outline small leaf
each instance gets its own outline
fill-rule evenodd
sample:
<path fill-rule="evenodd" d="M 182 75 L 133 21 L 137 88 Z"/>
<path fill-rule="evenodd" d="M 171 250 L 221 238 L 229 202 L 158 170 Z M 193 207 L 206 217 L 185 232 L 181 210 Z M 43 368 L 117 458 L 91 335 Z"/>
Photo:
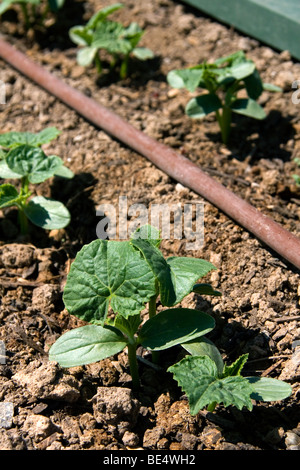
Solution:
<path fill-rule="evenodd" d="M 64 228 L 69 224 L 70 220 L 70 214 L 68 210 L 61 202 L 41 196 L 37 196 L 30 200 L 28 204 L 24 207 L 24 211 L 29 220 L 34 224 L 38 226 L 48 230 Z"/>
<path fill-rule="evenodd" d="M 6 159 L 2 159 L 4 160 L 0 160 L 0 177 L 4 179 L 18 179 L 22 177 L 23 176 L 13 171 L 9 168 L 7 164 Z"/>
<path fill-rule="evenodd" d="M 267 401 L 275 401 L 282 400 L 290 396 L 292 392 L 292 387 L 287 383 L 283 381 L 271 378 L 263 377 L 245 377 L 249 382 L 254 390 L 255 391 L 251 394 L 251 398 L 258 401 L 260 400 Z"/>
<path fill-rule="evenodd" d="M 49 360 L 57 362 L 63 367 L 73 367 L 97 362 L 118 353 L 123 350 L 127 343 L 125 337 L 116 329 L 110 326 L 87 325 L 69 331 L 61 336 L 51 347 L 49 351 Z"/>
<path fill-rule="evenodd" d="M 246 99 L 240 98 L 242 99 L 236 99 L 231 106 L 232 111 L 236 113 L 240 114 L 257 119 L 261 120 L 266 118 L 266 114 L 262 107 L 255 101 L 250 98 L 248 99 L 244 98 Z"/>
<path fill-rule="evenodd" d="M 208 93 L 210 94 L 205 94 L 191 99 L 187 104 L 185 110 L 186 113 L 189 117 L 197 119 L 198 118 L 203 118 L 207 115 L 211 113 L 216 111 L 222 107 L 222 104 L 219 98 L 216 95 Z"/>
<path fill-rule="evenodd" d="M 263 89 L 267 91 L 274 92 L 281 92 L 283 91 L 282 88 L 272 84 L 268 83 L 263 83 Z"/>
<path fill-rule="evenodd" d="M 157 228 L 152 226 L 148 224 L 147 224 L 137 229 L 132 233 L 131 238 L 132 239 L 141 239 L 145 240 L 145 239 L 151 244 L 157 247 L 159 247 L 160 243 L 161 243 L 160 232 Z"/>
<path fill-rule="evenodd" d="M 55 176 L 64 177 L 62 178 L 70 179 L 74 177 L 74 174 L 70 169 L 63 165 L 61 165 L 61 166 L 56 169 L 58 170 L 55 170 L 54 175 Z"/>
<path fill-rule="evenodd" d="M 134 47 L 131 43 L 130 40 L 124 37 L 125 29 L 121 23 L 110 21 L 105 21 L 98 25 L 93 37 L 92 47 L 99 49 L 104 49 L 108 52 L 112 54 L 128 54 L 132 51 Z"/>
<path fill-rule="evenodd" d="M 216 364 L 207 356 L 188 356 L 176 364 L 168 368 L 168 371 L 173 373 L 176 381 L 188 397 L 191 414 L 194 415 L 206 406 L 214 402 L 222 404 L 226 407 L 232 405 L 236 406 L 240 410 L 245 407 L 252 411 L 253 406 L 250 397 L 253 392 L 253 389 L 248 380 L 240 376 L 232 377 L 227 377 L 222 379 L 218 378 L 218 372 Z"/>
<path fill-rule="evenodd" d="M 97 53 L 97 49 L 98 48 L 90 46 L 92 47 L 85 47 L 81 49 L 77 52 L 77 61 L 79 65 L 85 67 L 91 65 Z"/>
<path fill-rule="evenodd" d="M 52 155 L 48 157 L 40 148 L 27 145 L 21 145 L 12 149 L 8 154 L 6 160 L 8 167 L 14 172 L 22 176 L 27 176 L 30 183 L 40 183 L 53 176 L 55 172 L 62 166 L 63 162 L 59 157 Z"/>
<path fill-rule="evenodd" d="M 151 59 L 154 57 L 154 53 L 148 48 L 144 47 L 135 47 L 137 48 L 133 49 L 132 54 L 137 58 L 141 60 L 146 60 Z"/>
<path fill-rule="evenodd" d="M 159 313 L 152 318 L 146 321 L 142 327 L 139 334 L 139 340 L 143 347 L 153 350 L 163 350 L 182 343 L 186 342 L 204 335 L 213 329 L 215 325 L 214 319 L 207 314 L 197 310 L 182 308 L 166 309 Z"/>
<path fill-rule="evenodd" d="M 218 376 L 221 377 L 223 372 L 224 367 L 224 363 L 221 355 L 217 347 L 207 337 L 201 337 L 184 343 L 180 345 L 188 352 L 193 356 L 208 356 L 211 360 L 215 362 L 216 366 L 217 366 Z"/>
<path fill-rule="evenodd" d="M 223 373 L 223 377 L 231 376 L 235 376 L 240 375 L 243 368 L 248 359 L 248 354 L 243 354 L 245 355 L 240 356 L 234 363 L 229 366 L 225 365 Z"/>
<path fill-rule="evenodd" d="M 94 14 L 90 19 L 86 25 L 87 29 L 94 29 L 97 25 L 98 23 L 103 21 L 108 16 L 113 13 L 113 12 L 118 10 L 124 6 L 122 3 L 115 3 L 117 4 L 110 5 L 103 8 Z"/>
<path fill-rule="evenodd" d="M 3 184 L 1 185 L 0 186 L 0 208 L 8 207 L 14 205 L 18 202 L 19 198 L 19 194 L 17 190 L 13 185 L 9 184 Z"/>
<path fill-rule="evenodd" d="M 76 44 L 82 46 L 90 46 L 93 38 L 92 33 L 90 32 L 83 26 L 78 25 L 71 28 L 70 28 L 69 32 L 69 36 L 72 41 Z"/>
<path fill-rule="evenodd" d="M 110 241 L 97 239 L 84 247 L 80 250 L 71 266 L 64 292 L 64 298 L 65 305 L 70 314 L 75 315 L 83 320 L 95 323 L 102 323 L 106 320 L 109 304 L 114 312 L 126 317 L 138 314 L 145 307 L 145 303 L 155 294 L 155 280 L 152 272 L 137 250 L 132 247 L 129 242 Z"/>
<path fill-rule="evenodd" d="M 221 296 L 222 294 L 221 292 L 214 289 L 213 288 L 210 284 L 202 283 L 198 284 L 195 284 L 193 288 L 193 292 L 202 295 L 208 295 L 217 296 Z"/>
<path fill-rule="evenodd" d="M 170 86 L 177 89 L 186 88 L 189 92 L 194 92 L 197 87 L 198 87 L 201 80 L 203 76 L 203 68 L 199 66 L 197 67 L 189 68 L 185 69 L 175 70 L 170 71 L 167 76 L 167 80 Z"/>

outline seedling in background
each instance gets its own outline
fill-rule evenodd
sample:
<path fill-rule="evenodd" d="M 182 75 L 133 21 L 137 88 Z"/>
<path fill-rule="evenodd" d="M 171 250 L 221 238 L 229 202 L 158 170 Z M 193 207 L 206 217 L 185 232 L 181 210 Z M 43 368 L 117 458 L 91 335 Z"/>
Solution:
<path fill-rule="evenodd" d="M 222 404 L 226 407 L 232 405 L 240 409 L 244 407 L 251 411 L 253 408 L 253 404 L 252 400 L 261 401 L 274 401 L 283 400 L 292 394 L 292 387 L 287 383 L 273 378 L 259 377 L 244 377 L 240 374 L 248 358 L 248 354 L 240 356 L 234 363 L 229 366 L 225 364 L 219 351 L 213 343 L 205 337 L 203 337 L 181 345 L 190 354 L 174 365 L 169 367 L 168 371 L 173 373 L 175 379 L 188 397 L 191 415 L 195 415 L 206 406 L 208 411 L 214 411 L 217 404 Z"/>
<path fill-rule="evenodd" d="M 107 20 L 109 15 L 123 7 L 122 3 L 117 3 L 102 9 L 92 16 L 92 17 L 85 26 L 75 26 L 70 29 L 69 34 L 72 41 L 79 46 L 84 46 L 77 52 L 77 61 L 79 65 L 88 66 L 94 62 L 96 66 L 98 73 L 102 74 L 102 65 L 100 55 L 100 50 L 105 50 L 112 58 L 110 66 L 113 70 L 120 62 L 120 78 L 126 78 L 128 74 L 128 63 L 131 55 L 141 60 L 146 60 L 154 57 L 151 50 L 146 47 L 136 47 L 144 33 L 137 23 L 131 23 L 127 28 L 118 22 Z"/>
<path fill-rule="evenodd" d="M 2 148 L 0 151 L 0 178 L 6 179 L 21 180 L 19 191 L 14 185 L 7 183 L 0 185 L 0 209 L 16 206 L 19 212 L 19 221 L 22 234 L 27 234 L 28 230 L 28 219 L 34 224 L 45 229 L 57 229 L 65 227 L 70 221 L 70 214 L 68 210 L 61 202 L 41 196 L 36 196 L 31 198 L 30 184 L 38 184 L 56 175 L 66 178 L 73 178 L 73 173 L 66 167 L 65 167 L 61 158 L 54 155 L 47 156 L 40 147 L 58 136 L 59 132 L 56 128 L 49 128 L 35 134 L 28 132 L 10 132 L 0 135 L 0 145 Z"/>
<path fill-rule="evenodd" d="M 196 281 L 214 269 L 212 264 L 204 260 L 185 257 L 171 257 L 165 260 L 159 248 L 160 243 L 159 232 L 150 226 L 144 226 L 133 234 L 130 241 L 110 241 L 97 239 L 80 250 L 71 266 L 63 296 L 65 306 L 69 313 L 89 323 L 88 325 L 71 330 L 62 335 L 50 348 L 49 359 L 58 363 L 64 368 L 93 363 L 114 355 L 127 348 L 133 387 L 139 387 L 139 380 L 136 350 L 139 345 L 151 351 L 154 363 L 158 361 L 158 352 L 204 335 L 214 328 L 214 319 L 206 313 L 197 310 L 175 307 L 184 297 L 192 292 Z M 147 303 L 149 319 L 142 324 L 141 312 L 145 309 Z M 157 314 L 156 305 L 158 295 L 163 306 L 167 308 Z M 206 283 L 203 288 L 207 292 L 212 293 Z M 202 289 L 197 283 L 197 290 Z"/>
<path fill-rule="evenodd" d="M 239 51 L 231 55 L 219 59 L 212 63 L 204 63 L 196 66 L 178 70 L 173 70 L 168 73 L 167 80 L 170 85 L 174 88 L 185 88 L 192 93 L 199 87 L 209 92 L 193 98 L 187 103 L 185 111 L 188 116 L 192 118 L 203 118 L 209 114 L 215 112 L 220 129 L 223 143 L 227 144 L 229 139 L 232 122 L 232 112 L 259 120 L 265 119 L 266 115 L 264 109 L 256 102 L 264 90 L 278 92 L 282 89 L 271 84 L 263 83 L 254 62 L 246 57 L 243 51 Z M 242 97 L 238 95 L 241 90 L 246 97 Z"/>
<path fill-rule="evenodd" d="M 36 7 L 41 5 L 41 0 L 2 0 L 0 3 L 0 15 L 6 12 L 11 6 L 15 4 L 20 5 L 23 13 L 25 25 L 27 29 L 35 22 L 37 18 L 37 14 Z M 59 9 L 63 7 L 65 0 L 48 0 L 41 15 L 42 23 L 45 18 L 49 10 L 56 13 Z"/>
<path fill-rule="evenodd" d="M 296 174 L 292 175 L 292 176 L 297 186 L 300 186 L 300 175 Z M 300 158 L 295 158 L 294 160 L 296 164 L 300 167 Z"/>

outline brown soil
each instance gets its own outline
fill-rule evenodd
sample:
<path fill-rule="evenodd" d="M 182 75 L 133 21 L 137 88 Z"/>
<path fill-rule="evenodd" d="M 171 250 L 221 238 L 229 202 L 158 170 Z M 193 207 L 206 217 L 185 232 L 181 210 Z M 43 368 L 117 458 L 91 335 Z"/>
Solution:
<path fill-rule="evenodd" d="M 185 250 L 185 240 L 163 240 L 164 255 L 193 256 L 211 261 L 219 269 L 207 277 L 207 281 L 222 292 L 222 297 L 204 298 L 191 294 L 182 304 L 197 307 L 213 315 L 217 326 L 210 337 L 220 349 L 226 362 L 230 363 L 243 353 L 250 353 L 246 373 L 287 380 L 293 387 L 292 396 L 282 402 L 256 403 L 252 412 L 219 406 L 213 414 L 204 411 L 193 417 L 189 413 L 188 402 L 165 369 L 180 358 L 181 352 L 175 348 L 162 355 L 162 371 L 140 362 L 141 391 L 132 395 L 126 353 L 95 364 L 64 370 L 48 360 L 48 349 L 63 332 L 83 323 L 67 314 L 62 301 L 62 292 L 70 265 L 80 247 L 96 238 L 96 208 L 105 201 L 117 205 L 119 196 L 126 195 L 129 203 L 189 203 L 201 200 L 198 195 L 178 184 L 146 160 L 90 124 L 1 61 L 0 79 L 6 83 L 7 103 L 1 106 L 1 131 L 39 131 L 48 126 L 56 126 L 62 134 L 44 149 L 63 158 L 77 176 L 66 183 L 58 179 L 39 185 L 37 192 L 63 201 L 72 213 L 72 223 L 64 230 L 46 232 L 33 228 L 28 240 L 19 237 L 15 211 L 7 210 L 0 216 L 0 272 L 1 282 L 0 339 L 6 346 L 6 364 L 0 365 L 0 412 L 3 416 L 3 402 L 13 403 L 13 421 L 0 418 L 0 450 L 154 449 L 159 450 L 277 450 L 300 449 L 299 376 L 299 307 L 300 285 L 297 271 L 209 203 L 205 203 L 205 232 L 203 248 L 193 252 Z M 113 16 L 125 23 L 136 21 L 147 30 L 142 41 L 155 52 L 156 58 L 147 63 L 131 62 L 131 77 L 123 81 L 105 71 L 99 79 L 93 67 L 84 69 L 75 63 L 76 48 L 68 39 L 68 27 L 86 21 L 95 10 L 114 1 L 67 1 L 65 12 L 55 22 L 50 20 L 46 29 L 37 28 L 25 35 L 14 11 L 5 14 L 0 26 L 4 37 L 37 62 L 73 86 L 116 112 L 140 130 L 182 153 L 223 184 L 296 235 L 300 235 L 300 190 L 293 184 L 292 174 L 298 170 L 293 160 L 300 153 L 300 128 L 299 107 L 292 103 L 291 83 L 300 77 L 300 66 L 292 60 L 287 52 L 278 52 L 177 2 L 169 0 L 124 0 L 125 8 Z M 255 62 L 264 80 L 282 86 L 284 92 L 273 94 L 265 92 L 260 100 L 269 115 L 262 123 L 241 117 L 235 120 L 231 143 L 228 148 L 221 144 L 219 130 L 213 116 L 203 121 L 192 121 L 185 116 L 184 107 L 189 97 L 188 92 L 171 90 L 166 81 L 168 71 L 232 53 L 242 48 Z"/>

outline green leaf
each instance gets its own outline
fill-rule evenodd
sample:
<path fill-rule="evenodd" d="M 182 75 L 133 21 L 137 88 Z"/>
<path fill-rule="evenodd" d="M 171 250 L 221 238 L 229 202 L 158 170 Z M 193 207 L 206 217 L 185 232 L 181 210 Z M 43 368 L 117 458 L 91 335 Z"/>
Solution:
<path fill-rule="evenodd" d="M 97 49 L 98 48 L 90 46 L 92 47 L 85 47 L 81 49 L 77 52 L 77 60 L 78 64 L 84 67 L 91 65 L 91 64 L 95 58 L 95 57 L 97 53 Z"/>
<path fill-rule="evenodd" d="M 196 310 L 183 308 L 176 308 L 172 309 L 168 309 L 161 312 L 145 322 L 140 331 L 139 336 L 139 340 L 143 347 L 147 348 L 154 351 L 163 350 L 182 343 L 186 342 L 204 335 L 213 329 L 215 325 L 214 319 L 205 313 Z"/>
<path fill-rule="evenodd" d="M 248 358 L 248 354 L 243 354 L 245 355 L 240 356 L 234 363 L 229 366 L 226 365 L 224 366 L 223 377 L 231 376 L 235 376 L 240 375 L 243 368 Z"/>
<path fill-rule="evenodd" d="M 184 88 L 193 93 L 198 86 L 203 76 L 203 68 L 199 66 L 195 67 L 185 69 L 173 70 L 168 73 L 167 77 L 167 81 L 171 87 L 178 89 Z"/>
<path fill-rule="evenodd" d="M 63 165 L 61 165 L 61 166 L 56 169 L 58 170 L 55 170 L 54 175 L 55 176 L 64 177 L 62 178 L 70 179 L 74 177 L 74 174 L 70 169 Z"/>
<path fill-rule="evenodd" d="M 218 376 L 221 377 L 223 372 L 224 367 L 224 363 L 221 355 L 218 349 L 211 340 L 205 337 L 201 337 L 194 340 L 185 343 L 181 345 L 185 350 L 193 356 L 208 356 L 211 360 L 215 362 L 216 366 L 217 366 Z"/>
<path fill-rule="evenodd" d="M 11 5 L 17 3 L 27 3 L 36 4 L 36 5 L 40 3 L 40 0 L 3 0 L 0 5 L 0 15 L 4 13 L 7 9 L 8 10 Z"/>
<path fill-rule="evenodd" d="M 0 208 L 2 208 L 12 206 L 17 204 L 20 199 L 19 194 L 17 190 L 13 185 L 9 184 L 3 184 L 1 185 L 0 186 Z"/>
<path fill-rule="evenodd" d="M 222 404 L 226 407 L 232 405 L 236 406 L 240 410 L 245 407 L 252 411 L 253 406 L 250 397 L 253 392 L 253 389 L 248 380 L 240 376 L 222 378 L 218 378 L 218 370 L 216 364 L 207 356 L 188 356 L 176 364 L 168 368 L 168 371 L 173 373 L 175 378 L 179 385 L 188 397 L 191 414 L 194 415 L 206 406 L 214 402 Z"/>
<path fill-rule="evenodd" d="M 60 133 L 55 127 L 49 127 L 37 133 L 25 132 L 13 132 L 15 131 L 0 134 L 0 146 L 7 148 L 13 148 L 21 145 L 40 146 L 46 143 L 48 143 L 52 140 L 58 137 Z"/>
<path fill-rule="evenodd" d="M 255 71 L 250 75 L 244 79 L 245 86 L 249 97 L 250 98 L 254 99 L 252 100 L 257 100 L 262 93 L 264 88 L 263 89 L 263 84 L 258 71 L 255 68 Z"/>
<path fill-rule="evenodd" d="M 7 164 L 10 169 L 21 176 L 27 176 L 30 183 L 40 183 L 53 176 L 58 169 L 62 166 L 63 162 L 59 157 L 52 155 L 48 157 L 40 148 L 27 145 L 20 145 L 9 152 L 6 159 Z"/>
<path fill-rule="evenodd" d="M 251 98 L 247 99 L 242 98 L 240 99 L 236 99 L 231 106 L 232 111 L 236 113 L 240 114 L 260 120 L 264 119 L 266 118 L 266 114 L 262 107 L 255 101 Z"/>
<path fill-rule="evenodd" d="M 159 247 L 160 243 L 161 243 L 160 232 L 157 228 L 152 226 L 148 224 L 147 224 L 140 227 L 133 232 L 131 236 L 131 239 L 141 239 L 145 240 L 145 239 L 151 244 L 157 247 Z"/>
<path fill-rule="evenodd" d="M 78 25 L 71 28 L 70 28 L 69 32 L 69 36 L 72 41 L 76 44 L 82 46 L 90 46 L 92 41 L 93 36 L 91 32 L 89 31 L 83 26 Z"/>
<path fill-rule="evenodd" d="M 122 3 L 115 3 L 117 4 L 110 5 L 106 7 L 105 7 L 97 12 L 91 17 L 86 26 L 87 29 L 94 29 L 97 25 L 99 23 L 103 21 L 109 15 L 118 10 L 124 6 Z"/>
<path fill-rule="evenodd" d="M 41 196 L 36 196 L 28 202 L 24 209 L 25 214 L 32 223 L 38 226 L 48 230 L 64 228 L 69 224 L 70 220 L 70 214 L 68 210 L 61 202 L 48 198 Z"/>
<path fill-rule="evenodd" d="M 225 76 L 229 76 L 235 78 L 236 80 L 240 80 L 244 79 L 255 72 L 255 65 L 253 61 L 249 60 L 246 60 L 242 62 L 233 63 L 233 65 L 229 67 L 224 69 L 224 74 Z"/>
<path fill-rule="evenodd" d="M 191 292 L 196 281 L 202 277 L 206 275 L 212 270 L 216 269 L 214 265 L 209 262 L 205 260 L 196 258 L 188 257 L 169 257 L 166 261 L 170 268 L 171 272 L 172 283 L 176 294 L 176 297 L 173 304 L 174 305 L 180 302 L 185 296 Z"/>
<path fill-rule="evenodd" d="M 185 257 L 171 257 L 165 260 L 159 249 L 151 244 L 147 240 L 139 239 L 132 239 L 131 243 L 136 249 L 140 250 L 151 269 L 159 284 L 159 291 L 162 305 L 170 307 L 177 304 L 187 295 L 191 292 L 196 281 L 205 275 L 210 271 L 216 268 L 210 263 L 201 259 Z"/>
<path fill-rule="evenodd" d="M 290 396 L 292 392 L 292 387 L 286 382 L 271 378 L 261 377 L 245 377 L 249 382 L 254 390 L 255 391 L 251 394 L 251 398 L 258 401 L 260 400 L 267 401 L 275 401 L 282 400 Z"/>
<path fill-rule="evenodd" d="M 192 99 L 188 102 L 186 106 L 185 111 L 188 116 L 192 118 L 203 118 L 207 115 L 218 110 L 223 106 L 219 98 L 214 94 L 210 94 L 205 94 Z"/>
<path fill-rule="evenodd" d="M 73 367 L 97 362 L 120 352 L 127 344 L 125 337 L 116 329 L 110 326 L 87 325 L 69 331 L 61 336 L 51 347 L 49 351 L 49 360 L 57 362 L 63 367 Z"/>
<path fill-rule="evenodd" d="M 108 52 L 112 54 L 129 54 L 133 50 L 133 46 L 128 38 L 124 37 L 125 29 L 121 23 L 110 21 L 105 21 L 98 25 L 93 37 L 92 47 L 99 49 L 104 49 Z"/>
<path fill-rule="evenodd" d="M 208 295 L 217 296 L 221 296 L 222 294 L 221 292 L 214 289 L 212 287 L 210 284 L 202 283 L 198 284 L 195 284 L 193 288 L 193 292 L 202 295 Z"/>
<path fill-rule="evenodd" d="M 23 176 L 13 171 L 8 167 L 6 159 L 2 159 L 4 160 L 0 160 L 0 177 L 4 179 L 18 179 L 22 177 Z"/>
<path fill-rule="evenodd" d="M 282 88 L 272 84 L 268 83 L 263 83 L 263 89 L 267 91 L 274 92 L 281 92 L 283 91 Z"/>
<path fill-rule="evenodd" d="M 127 337 L 129 337 L 133 338 L 134 334 L 136 333 L 141 322 L 141 318 L 140 314 L 136 315 L 132 315 L 127 318 L 123 316 L 117 315 L 114 320 L 113 322 L 113 326 L 124 333 Z"/>
<path fill-rule="evenodd" d="M 64 292 L 64 302 L 69 313 L 89 322 L 98 323 L 104 322 L 110 305 L 114 312 L 126 317 L 138 314 L 149 300 L 155 293 L 155 279 L 150 269 L 139 253 L 127 241 L 121 242 L 117 241 L 95 240 L 80 250 L 71 266 Z"/>
<path fill-rule="evenodd" d="M 146 60 L 151 59 L 154 57 L 154 53 L 149 48 L 143 47 L 137 47 L 133 49 L 132 54 L 137 58 L 140 60 Z"/>

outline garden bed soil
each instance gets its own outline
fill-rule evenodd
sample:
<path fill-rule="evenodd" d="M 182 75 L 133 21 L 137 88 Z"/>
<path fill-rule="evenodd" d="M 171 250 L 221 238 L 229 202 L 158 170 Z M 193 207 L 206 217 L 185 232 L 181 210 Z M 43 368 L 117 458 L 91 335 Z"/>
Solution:
<path fill-rule="evenodd" d="M 153 166 L 150 162 L 91 124 L 1 61 L 0 79 L 6 84 L 6 105 L 0 105 L 1 131 L 38 131 L 54 125 L 62 132 L 57 139 L 44 147 L 45 151 L 60 156 L 75 173 L 74 179 L 65 182 L 57 178 L 39 185 L 37 192 L 61 200 L 70 210 L 73 222 L 65 229 L 46 232 L 33 227 L 28 239 L 19 237 L 15 210 L 5 210 L 0 216 L 0 275 L 1 281 L 0 340 L 5 344 L 6 360 L 0 366 L 0 450 L 112 450 L 135 449 L 174 450 L 277 450 L 300 449 L 299 377 L 300 371 L 299 272 L 212 205 Z M 300 192 L 291 176 L 298 171 L 293 158 L 300 156 L 300 127 L 299 106 L 292 101 L 292 82 L 300 78 L 300 67 L 287 52 L 276 51 L 182 4 L 168 0 L 124 0 L 124 8 L 113 16 L 125 24 L 134 21 L 147 30 L 141 42 L 155 52 L 156 58 L 146 63 L 131 62 L 131 76 L 123 81 L 106 69 L 100 78 L 93 67 L 83 68 L 76 64 L 76 48 L 68 38 L 68 28 L 75 24 L 82 24 L 99 8 L 115 2 L 91 0 L 68 2 L 56 21 L 49 19 L 46 29 L 38 27 L 25 34 L 15 9 L 3 15 L 1 31 L 5 39 L 66 82 L 117 113 L 138 129 L 182 153 L 217 180 L 296 235 L 300 235 Z M 157 370 L 140 360 L 141 389 L 136 393 L 132 392 L 126 352 L 94 364 L 64 370 L 48 360 L 48 349 L 63 332 L 84 324 L 64 310 L 62 294 L 69 268 L 79 249 L 96 238 L 97 206 L 108 202 L 117 207 L 120 196 L 127 196 L 128 204 L 141 203 L 147 205 L 204 202 L 204 244 L 195 251 L 186 250 L 186 240 L 163 239 L 162 248 L 165 256 L 192 256 L 210 261 L 218 268 L 204 279 L 222 292 L 222 297 L 201 297 L 191 293 L 180 305 L 198 308 L 212 315 L 217 326 L 209 336 L 219 348 L 226 362 L 231 363 L 242 354 L 249 353 L 245 374 L 284 379 L 292 385 L 292 396 L 280 402 L 270 403 L 255 402 L 253 412 L 218 406 L 214 413 L 201 412 L 191 417 L 187 399 L 165 369 L 182 357 L 181 348 L 174 348 L 161 355 L 161 369 Z M 165 76 L 172 69 L 185 67 L 230 54 L 241 49 L 254 61 L 264 81 L 283 87 L 282 93 L 264 93 L 259 100 L 269 114 L 263 122 L 240 117 L 235 119 L 231 142 L 227 148 L 220 141 L 220 133 L 213 115 L 202 121 L 190 120 L 183 112 L 190 95 L 187 91 L 170 89 Z M 5 417 L 4 403 L 13 403 L 13 417 Z M 150 359 L 146 350 L 138 352 L 145 359 Z"/>

